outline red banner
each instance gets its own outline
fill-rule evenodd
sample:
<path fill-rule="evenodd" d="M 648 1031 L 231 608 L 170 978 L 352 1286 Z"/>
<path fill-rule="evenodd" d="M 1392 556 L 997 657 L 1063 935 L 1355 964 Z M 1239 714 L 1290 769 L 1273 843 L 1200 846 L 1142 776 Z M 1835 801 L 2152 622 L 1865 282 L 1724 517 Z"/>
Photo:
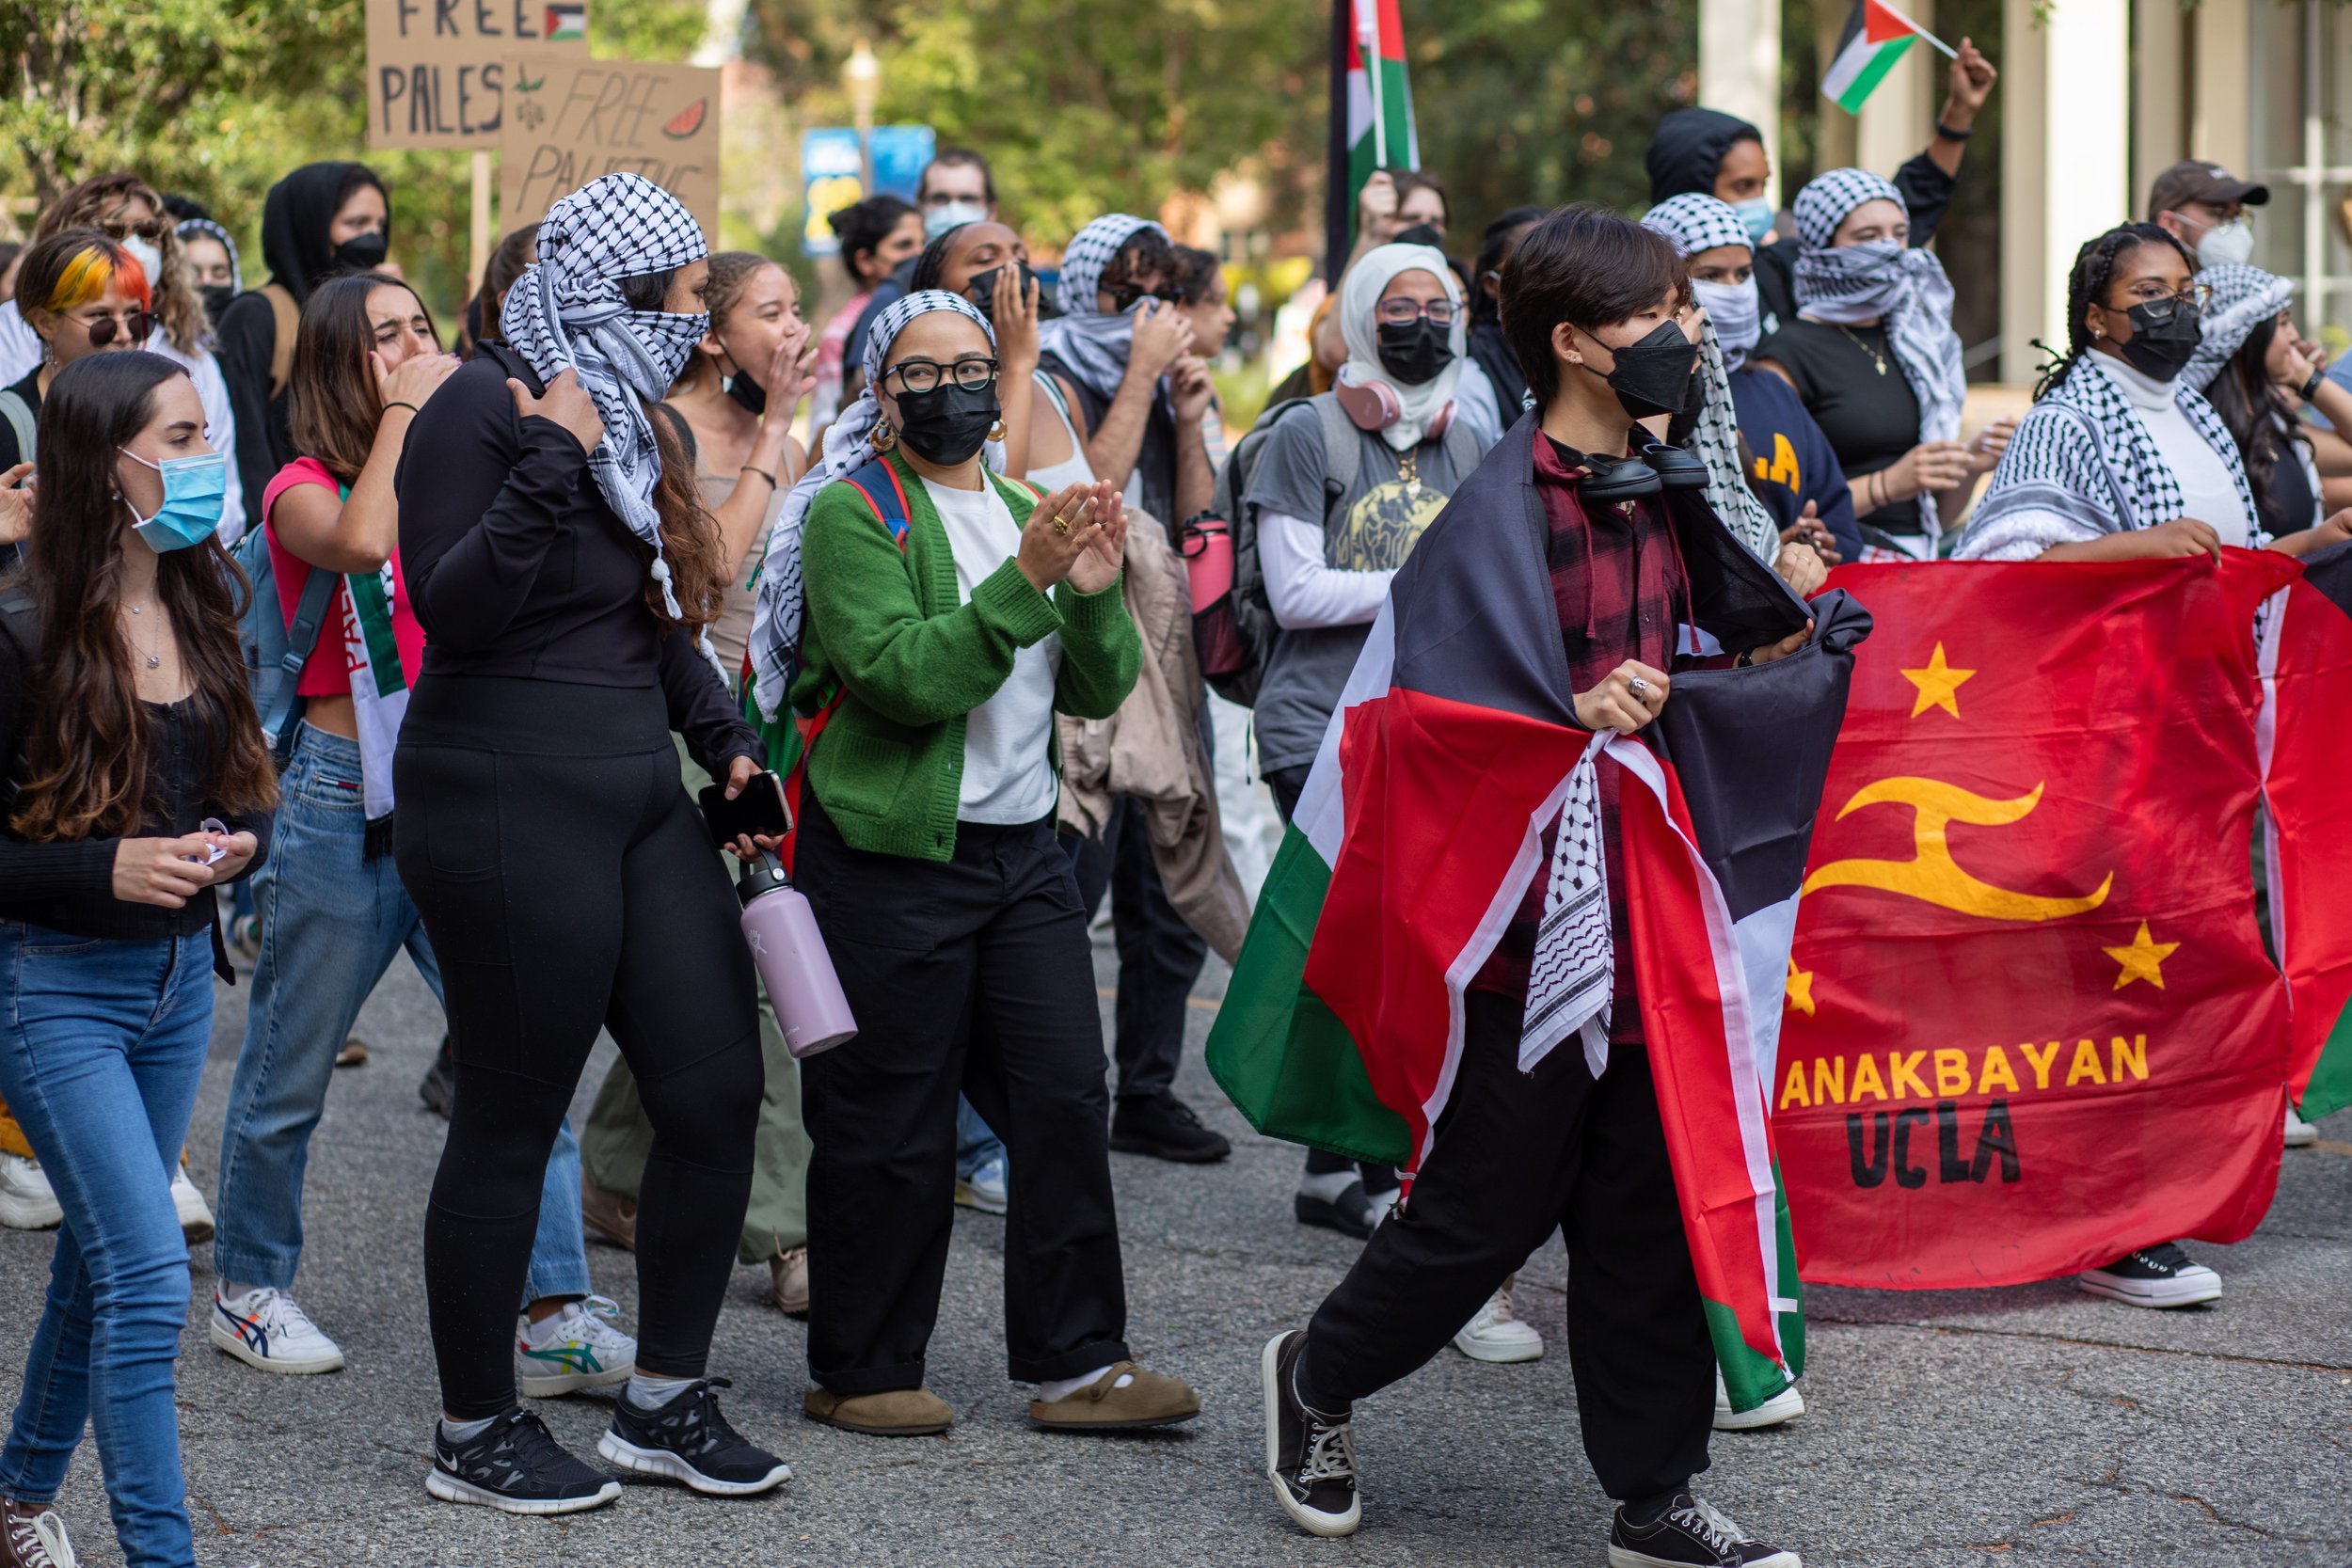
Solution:
<path fill-rule="evenodd" d="M 1892 564 L 1843 567 L 1831 578 L 1871 610 L 1878 629 L 1858 651 L 1847 717 L 1831 766 L 1801 902 L 1770 1097 L 1804 1278 L 1871 1287 L 1946 1288 L 2021 1283 L 2102 1264 L 2137 1246 L 2180 1238 L 2234 1242 L 2261 1221 L 2276 1183 L 2288 1051 L 2286 990 L 2257 932 L 2249 846 L 2260 781 L 2254 609 L 2296 572 L 2280 554 L 2232 550 L 2223 559 L 2106 564 Z"/>

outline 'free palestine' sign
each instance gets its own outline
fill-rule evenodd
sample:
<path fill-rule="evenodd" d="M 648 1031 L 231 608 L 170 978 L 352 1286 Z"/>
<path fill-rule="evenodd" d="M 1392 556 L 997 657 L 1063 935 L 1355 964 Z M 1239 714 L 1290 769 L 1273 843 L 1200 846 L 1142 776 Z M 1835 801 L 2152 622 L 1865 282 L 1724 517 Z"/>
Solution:
<path fill-rule="evenodd" d="M 501 144 L 511 84 L 510 72 L 524 66 L 533 74 L 559 61 L 587 59 L 586 0 L 367 0 L 367 86 L 370 149 L 497 149 Z"/>
<path fill-rule="evenodd" d="M 640 173 L 684 201 L 714 245 L 718 230 L 721 71 L 689 66 L 574 57 L 545 63 L 518 58 L 509 61 L 505 122 L 501 137 L 501 221 L 509 230 L 541 219 L 552 202 L 598 177 L 613 172 Z"/>

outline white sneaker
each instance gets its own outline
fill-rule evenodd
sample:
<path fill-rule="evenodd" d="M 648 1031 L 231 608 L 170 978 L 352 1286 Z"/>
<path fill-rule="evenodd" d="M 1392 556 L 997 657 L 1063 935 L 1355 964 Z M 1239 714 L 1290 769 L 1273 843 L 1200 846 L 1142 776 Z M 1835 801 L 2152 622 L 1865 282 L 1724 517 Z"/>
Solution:
<path fill-rule="evenodd" d="M 619 1305 L 608 1297 L 593 1295 L 564 1304 L 557 1313 L 538 1323 L 525 1323 L 517 1341 L 520 1393 L 532 1398 L 550 1398 L 587 1388 L 606 1386 L 628 1381 L 634 1371 L 637 1342 L 619 1327 Z"/>
<path fill-rule="evenodd" d="M 337 1371 L 346 1365 L 342 1352 L 310 1319 L 290 1295 L 274 1288 L 260 1287 L 232 1299 L 223 1299 L 216 1291 L 208 1332 L 215 1347 L 259 1370 L 274 1373 L 309 1374 Z"/>
<path fill-rule="evenodd" d="M 1513 1295 L 1516 1275 L 1506 1281 L 1454 1337 L 1454 1344 L 1464 1354 L 1477 1361 L 1502 1364 L 1528 1362 L 1541 1358 L 1545 1344 L 1537 1329 L 1516 1319 Z"/>
<path fill-rule="evenodd" d="M 1734 1412 L 1719 1369 L 1715 1382 L 1715 1407 L 1712 1424 L 1716 1431 L 1740 1431 L 1757 1430 L 1783 1424 L 1804 1415 L 1806 1408 L 1803 1396 L 1793 1385 L 1756 1408 L 1746 1412 Z"/>
<path fill-rule="evenodd" d="M 958 1179 L 954 1190 L 954 1203 L 981 1212 L 1001 1215 L 1009 1211 L 1009 1171 L 1006 1158 L 1000 1154 L 985 1161 L 968 1175 Z"/>
<path fill-rule="evenodd" d="M 216 1222 L 203 1196 L 189 1179 L 184 1166 L 175 1165 L 170 1189 L 178 1219 L 187 1242 L 192 1245 L 210 1241 L 215 1235 Z"/>
<path fill-rule="evenodd" d="M 0 1224 L 11 1228 L 36 1230 L 57 1227 L 62 1222 L 62 1210 L 44 1173 L 36 1160 L 11 1154 L 0 1154 Z"/>
<path fill-rule="evenodd" d="M 2283 1147 L 2292 1148 L 2311 1147 L 2318 1141 L 2319 1132 L 2316 1127 L 2300 1117 L 2296 1109 L 2291 1104 L 2285 1111 L 2283 1128 Z"/>
<path fill-rule="evenodd" d="M 2082 1291 L 2137 1307 L 2158 1309 L 2175 1308 L 2210 1302 L 2222 1296 L 2222 1281 L 2215 1270 L 2195 1262 L 2176 1243 L 2163 1243 L 2135 1251 L 2102 1268 L 2086 1271 L 2077 1277 Z"/>

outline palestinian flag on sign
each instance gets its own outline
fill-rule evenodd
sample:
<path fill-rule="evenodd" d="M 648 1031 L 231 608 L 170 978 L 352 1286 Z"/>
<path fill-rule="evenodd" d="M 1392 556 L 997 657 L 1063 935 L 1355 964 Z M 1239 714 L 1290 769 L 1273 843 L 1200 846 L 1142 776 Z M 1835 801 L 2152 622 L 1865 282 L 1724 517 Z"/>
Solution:
<path fill-rule="evenodd" d="M 1931 37 L 1923 27 L 1883 0 L 1856 0 L 1821 84 L 1821 91 L 1851 113 L 1856 114 L 1916 37 Z"/>
<path fill-rule="evenodd" d="M 1844 596 L 1819 609 L 1822 633 L 1804 654 L 1759 668 L 1677 673 L 1665 718 L 1640 740 L 1600 739 L 1576 726 L 1532 472 L 1534 421 L 1524 419 L 1458 491 L 1400 569 L 1342 700 L 1265 886 L 1207 1047 L 1211 1071 L 1261 1132 L 1355 1156 L 1414 1167 L 1431 1146 L 1463 1048 L 1463 995 L 1543 866 L 1543 841 L 1583 768 L 1617 768 L 1629 932 L 1649 1054 L 1692 1255 L 1734 1407 L 1748 1410 L 1782 1390 L 1802 1365 L 1802 1325 L 1764 1106 L 1797 892 L 1821 779 L 1838 726 L 1851 648 L 1868 619 Z M 1736 541 L 1697 496 L 1670 499 L 1701 629 L 1729 647 L 1757 646 L 1799 628 L 1808 611 Z"/>
<path fill-rule="evenodd" d="M 1330 150 L 1327 201 L 1327 235 L 1334 278 L 1354 243 L 1355 214 L 1362 188 L 1375 169 L 1419 169 L 1419 153 L 1404 51 L 1399 0 L 1332 0 Z"/>
<path fill-rule="evenodd" d="M 2352 774 L 2352 545 L 2341 545 L 2305 558 L 2303 577 L 2275 597 L 2265 620 L 2260 664 L 2266 700 L 2257 729 L 2270 831 L 2265 839 L 2271 936 L 2289 985 L 2292 1012 L 2289 1089 L 2304 1117 L 2315 1120 L 2352 1102 L 2352 835 L 2342 829 L 2342 782 Z"/>
<path fill-rule="evenodd" d="M 545 36 L 548 42 L 584 40 L 587 36 L 585 0 L 551 0 L 546 8 Z"/>

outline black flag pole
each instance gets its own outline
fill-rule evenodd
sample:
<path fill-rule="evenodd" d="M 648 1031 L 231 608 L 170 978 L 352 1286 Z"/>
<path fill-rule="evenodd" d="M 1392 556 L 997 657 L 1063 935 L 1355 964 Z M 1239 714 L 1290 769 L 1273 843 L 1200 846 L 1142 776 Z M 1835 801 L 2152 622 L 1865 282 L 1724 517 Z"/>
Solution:
<path fill-rule="evenodd" d="M 1353 10 L 1353 0 L 1331 0 L 1329 86 L 1329 127 L 1327 142 L 1326 219 L 1326 277 L 1335 289 L 1353 245 L 1352 213 L 1348 211 L 1350 155 L 1348 138 L 1348 55 Z"/>

